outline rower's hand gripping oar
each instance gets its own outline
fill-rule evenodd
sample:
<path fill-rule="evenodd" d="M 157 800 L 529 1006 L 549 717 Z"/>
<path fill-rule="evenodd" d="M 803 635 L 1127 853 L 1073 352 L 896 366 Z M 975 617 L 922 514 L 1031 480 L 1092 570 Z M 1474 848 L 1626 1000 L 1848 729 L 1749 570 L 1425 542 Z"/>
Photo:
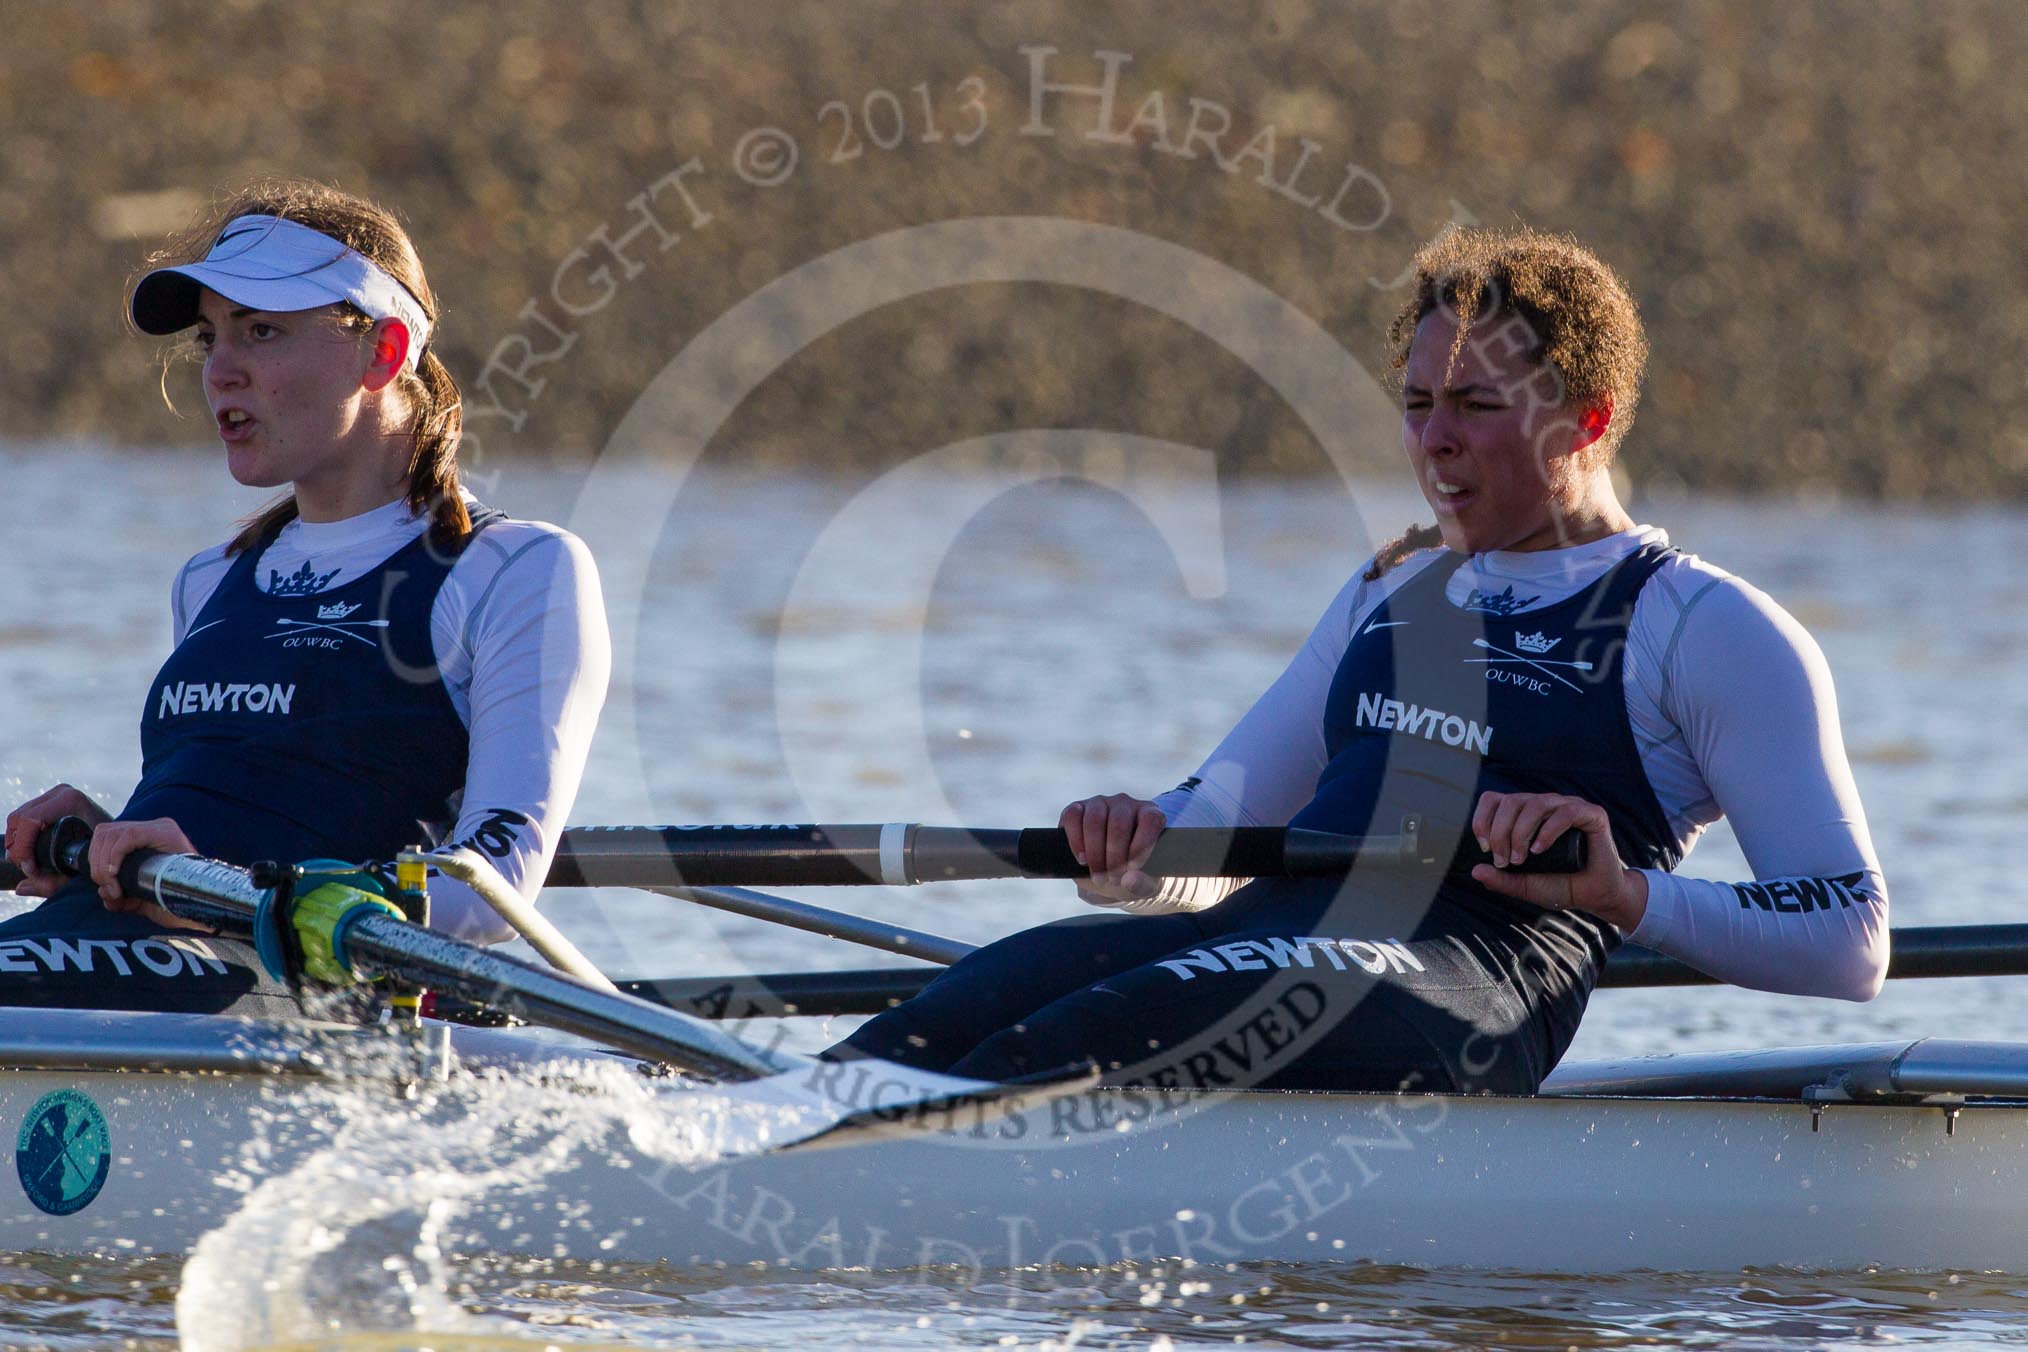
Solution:
<path fill-rule="evenodd" d="M 195 856 L 136 850 L 122 861 L 118 883 L 125 894 L 154 900 L 173 914 L 222 931 L 252 937 L 265 965 L 284 979 L 336 986 L 387 977 L 436 989 L 707 1077 L 745 1080 L 783 1070 L 780 1060 L 706 1027 L 665 1029 L 650 1010 L 631 1009 L 627 997 L 609 997 L 566 975 L 516 961 L 414 925 L 363 873 L 327 874 L 320 869 L 262 864 L 249 869 Z M 92 827 L 79 819 L 66 817 L 41 834 L 36 845 L 41 866 L 75 876 L 85 872 Z M 709 1037 L 670 1037 L 671 1032 Z"/>
<path fill-rule="evenodd" d="M 291 985 L 346 986 L 359 979 L 344 959 L 344 935 L 352 924 L 374 910 L 425 927 L 430 919 L 424 874 L 419 866 L 400 867 L 397 888 L 390 889 L 376 874 L 342 861 L 317 860 L 286 866 L 262 861 L 245 870 L 216 861 L 139 849 L 126 856 L 119 874 L 120 889 L 130 897 L 148 897 L 180 917 L 251 938 L 260 962 L 273 979 Z M 94 827 L 81 818 L 67 815 L 40 833 L 35 844 L 37 863 L 43 870 L 79 876 L 88 872 L 87 858 Z M 394 1003 L 414 1011 L 416 987 L 394 995 Z M 158 895 L 164 879 L 174 884 L 181 898 Z"/>
<path fill-rule="evenodd" d="M 1021 1086 L 962 1079 L 872 1058 L 829 1063 L 751 1045 L 697 1019 L 624 993 L 600 990 L 562 972 L 536 967 L 411 924 L 388 898 L 310 871 L 300 878 L 320 880 L 286 912 L 306 977 L 342 984 L 382 977 L 435 990 L 701 1076 L 734 1083 L 713 1092 L 771 1109 L 766 1147 L 778 1147 L 830 1136 L 844 1129 L 891 1130 L 952 1125 L 962 1109 L 994 1099 L 1009 1107 L 1080 1088 L 1096 1078 L 1089 1072 Z M 252 871 L 201 857 L 136 850 L 122 861 L 119 882 L 126 895 L 151 898 L 180 917 L 238 935 L 252 932 L 265 902 L 273 914 L 275 888 L 257 886 Z M 38 840 L 39 863 L 74 876 L 85 870 L 91 827 L 58 822 Z"/>
<path fill-rule="evenodd" d="M 1075 859 L 1061 828 L 992 829 L 891 824 L 658 826 L 577 828 L 565 832 L 547 882 L 553 886 L 796 886 L 887 884 L 893 886 L 989 878 L 1088 878 L 1089 870 Z M 1464 873 L 1491 859 L 1471 840 L 1433 829 L 1420 815 L 1408 814 L 1396 833 L 1353 836 L 1288 827 L 1172 828 L 1162 833 L 1142 871 L 1153 877 L 1306 877 L 1343 875 L 1360 868 L 1437 869 Z M 1516 872 L 1581 872 L 1586 859 L 1585 837 L 1574 829 L 1516 866 Z"/>

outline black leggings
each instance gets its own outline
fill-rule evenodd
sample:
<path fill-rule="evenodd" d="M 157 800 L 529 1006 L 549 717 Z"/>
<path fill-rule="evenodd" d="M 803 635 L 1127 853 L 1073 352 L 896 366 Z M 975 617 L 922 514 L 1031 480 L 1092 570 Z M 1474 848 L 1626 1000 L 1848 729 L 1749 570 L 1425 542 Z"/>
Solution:
<path fill-rule="evenodd" d="M 1533 1093 L 1546 1072 L 1537 1034 L 1512 984 L 1482 956 L 1486 948 L 1453 934 L 1424 933 L 1407 941 L 1360 937 L 1319 938 L 1303 922 L 1319 918 L 1313 906 L 1245 906 L 1238 895 L 1209 912 L 1158 916 L 1092 914 L 1047 924 L 984 946 L 948 969 L 916 997 L 872 1019 L 829 1054 L 867 1055 L 979 1079 L 1006 1080 L 1096 1061 L 1109 1083 L 1172 1087 Z"/>
<path fill-rule="evenodd" d="M 34 910 L 0 922 L 0 1006 L 18 1006 L 219 1013 L 266 1017 L 302 1017 L 301 1003 L 262 969 L 252 944 L 159 925 L 141 915 L 108 911 L 89 880 L 72 880 Z"/>

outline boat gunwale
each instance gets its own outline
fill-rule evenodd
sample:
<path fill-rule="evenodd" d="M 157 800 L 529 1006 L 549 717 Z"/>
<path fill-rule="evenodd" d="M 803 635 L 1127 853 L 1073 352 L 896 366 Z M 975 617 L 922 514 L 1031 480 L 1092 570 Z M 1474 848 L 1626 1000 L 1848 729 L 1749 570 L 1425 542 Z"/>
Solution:
<path fill-rule="evenodd" d="M 455 1070 L 519 1070 L 614 1059 L 639 1065 L 638 1059 L 517 1029 L 481 1028 L 426 1022 L 417 1033 L 396 1027 L 190 1013 L 16 1008 L 0 1024 L 0 1072 L 142 1074 L 273 1079 L 320 1078 L 400 1083 L 444 1079 Z M 1925 1039 L 1720 1052 L 1669 1053 L 1574 1064 L 1559 1069 L 1536 1095 L 1099 1086 L 1081 1093 L 1173 1099 L 1193 1110 L 1214 1103 L 1305 1105 L 1328 1099 L 1364 1102 L 1447 1100 L 1566 1103 L 1693 1103 L 1829 1106 L 2028 1107 L 2028 1044 Z"/>

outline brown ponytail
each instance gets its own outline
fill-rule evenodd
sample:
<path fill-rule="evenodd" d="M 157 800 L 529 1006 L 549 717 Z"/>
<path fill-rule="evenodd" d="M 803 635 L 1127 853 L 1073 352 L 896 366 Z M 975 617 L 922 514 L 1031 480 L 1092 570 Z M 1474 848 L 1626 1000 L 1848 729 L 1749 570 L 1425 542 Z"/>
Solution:
<path fill-rule="evenodd" d="M 1410 526 L 1405 532 L 1377 550 L 1370 566 L 1362 576 L 1365 581 L 1375 581 L 1417 551 L 1442 545 L 1441 531 L 1434 525 Z"/>
<path fill-rule="evenodd" d="M 432 325 L 431 346 L 396 382 L 413 412 L 406 501 L 414 513 L 429 515 L 431 544 L 440 549 L 453 548 L 472 528 L 457 474 L 456 453 L 462 432 L 462 399 L 454 380 L 434 351 L 440 310 L 409 236 L 394 214 L 376 203 L 315 181 L 267 178 L 235 192 L 198 227 L 149 259 L 149 268 L 197 261 L 205 256 L 225 226 L 243 215 L 260 214 L 295 221 L 337 239 L 385 271 L 411 293 Z M 245 519 L 226 551 L 229 556 L 253 547 L 298 515 L 298 505 L 292 492 Z M 363 330 L 373 321 L 352 309 L 346 321 Z"/>
<path fill-rule="evenodd" d="M 462 436 L 462 398 L 453 378 L 433 349 L 424 353 L 414 373 L 403 373 L 402 386 L 417 414 L 411 430 L 412 445 L 407 501 L 413 513 L 430 515 L 432 544 L 443 550 L 452 546 L 471 530 L 471 522 L 461 491 L 455 456 Z"/>

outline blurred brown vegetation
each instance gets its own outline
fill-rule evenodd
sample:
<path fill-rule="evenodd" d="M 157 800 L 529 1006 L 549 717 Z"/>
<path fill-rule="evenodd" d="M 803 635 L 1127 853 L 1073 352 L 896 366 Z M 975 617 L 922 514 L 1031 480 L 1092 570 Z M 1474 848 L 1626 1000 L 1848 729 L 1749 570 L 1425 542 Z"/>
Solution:
<path fill-rule="evenodd" d="M 1032 215 L 1116 225 L 1216 258 L 1293 302 L 1377 372 L 1396 279 L 1412 248 L 1452 218 L 1574 231 L 1621 269 L 1644 308 L 1655 350 L 1648 395 L 1625 456 L 1637 484 L 1899 496 L 2016 497 L 2028 490 L 2028 266 L 2028 27 L 2015 0 L 1903 4 L 1357 4 L 1264 0 L 1249 5 L 536 3 L 327 5 L 120 0 L 88 5 L 4 0 L 0 90 L 0 296 L 13 320 L 0 403 L 10 439 L 90 437 L 153 444 L 208 440 L 208 421 L 170 415 L 155 392 L 154 345 L 123 331 L 119 290 L 147 252 L 219 187 L 265 171 L 316 176 L 393 202 L 409 222 L 447 309 L 439 348 L 476 403 L 487 356 L 512 333 L 555 342 L 521 314 L 596 229 L 624 230 L 628 200 L 694 156 L 705 227 L 662 198 L 680 244 L 639 249 L 641 268 L 600 311 L 578 318 L 536 301 L 578 340 L 533 393 L 494 372 L 485 388 L 526 419 L 474 419 L 480 455 L 593 455 L 649 380 L 710 321 L 794 266 L 899 227 L 971 216 Z M 1247 366 L 1186 326 L 1102 293 L 1032 285 L 976 285 L 889 305 L 816 341 L 756 390 L 711 443 L 712 456 L 760 464 L 873 464 L 986 432 L 1039 427 L 1107 427 L 1213 448 L 1234 469 L 1318 470 L 1323 455 L 1305 427 Z M 1021 136 L 1030 89 L 1024 43 L 1056 46 L 1055 79 L 1096 80 L 1098 48 L 1127 52 L 1117 122 L 1161 90 L 1178 140 L 1193 95 L 1232 111 L 1228 153 L 1272 122 L 1287 170 L 1299 135 L 1319 143 L 1318 188 L 1354 162 L 1385 183 L 1390 211 L 1378 228 L 1354 232 L 1210 160 L 1089 141 L 1090 101 L 1052 104 L 1053 137 Z M 803 159 L 781 187 L 756 189 L 730 170 L 739 135 L 764 123 L 793 133 Z M 908 120 L 902 144 L 831 164 L 843 99 L 862 139 L 867 95 L 891 91 Z M 961 148 L 968 77 L 977 77 L 988 126 Z M 201 414 L 192 376 L 176 373 L 169 386 Z M 925 144 L 924 95 L 945 139 Z"/>

